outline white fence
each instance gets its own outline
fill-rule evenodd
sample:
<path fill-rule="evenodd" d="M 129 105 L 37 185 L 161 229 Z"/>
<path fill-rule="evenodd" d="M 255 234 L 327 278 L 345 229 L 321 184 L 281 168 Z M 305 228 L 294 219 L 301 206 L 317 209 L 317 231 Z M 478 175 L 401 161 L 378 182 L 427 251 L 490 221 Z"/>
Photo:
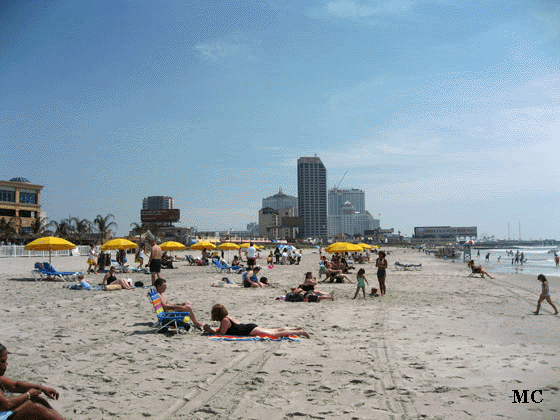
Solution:
<path fill-rule="evenodd" d="M 11 257 L 49 257 L 49 251 L 37 251 L 25 250 L 23 245 L 2 245 L 0 248 L 0 258 Z M 66 256 L 75 255 L 75 250 L 61 250 L 59 251 L 52 251 L 51 254 L 53 256 Z M 90 247 L 86 245 L 82 246 L 77 246 L 76 248 L 81 256 L 88 255 L 89 249 Z"/>

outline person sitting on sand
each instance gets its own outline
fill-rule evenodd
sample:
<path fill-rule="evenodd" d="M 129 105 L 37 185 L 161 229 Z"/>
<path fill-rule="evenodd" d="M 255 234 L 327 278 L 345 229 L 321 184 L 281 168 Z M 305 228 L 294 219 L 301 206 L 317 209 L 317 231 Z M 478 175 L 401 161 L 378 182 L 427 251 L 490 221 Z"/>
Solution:
<path fill-rule="evenodd" d="M 226 308 L 220 304 L 216 304 L 212 307 L 211 314 L 211 320 L 220 322 L 219 328 L 215 330 L 206 324 L 202 328 L 211 335 L 248 336 L 266 336 L 276 338 L 295 336 L 301 336 L 309 338 L 309 334 L 303 328 L 299 327 L 263 328 L 254 323 L 246 324 L 242 324 L 236 319 L 229 316 Z"/>
<path fill-rule="evenodd" d="M 15 420 L 19 419 L 54 420 L 63 420 L 65 419 L 55 410 L 51 406 L 46 399 L 40 396 L 41 393 L 51 399 L 58 400 L 59 394 L 55 389 L 44 386 L 11 379 L 4 376 L 8 365 L 7 359 L 9 354 L 5 346 L 0 343 L 0 419 L 6 419 Z M 14 396 L 7 397 L 6 392 L 21 394 Z"/>
<path fill-rule="evenodd" d="M 156 279 L 155 284 L 156 290 L 160 298 L 163 310 L 166 312 L 189 312 L 191 320 L 196 328 L 201 329 L 202 325 L 200 322 L 198 322 L 195 316 L 193 307 L 191 302 L 187 301 L 182 303 L 169 303 L 166 297 L 163 296 L 163 293 L 167 290 L 166 280 L 162 279 Z"/>
<path fill-rule="evenodd" d="M 252 269 L 242 274 L 243 283 L 243 287 L 248 288 L 265 287 L 269 284 L 267 284 L 258 279 L 258 274 L 260 271 L 260 267 L 256 266 Z"/>
<path fill-rule="evenodd" d="M 173 269 L 173 258 L 165 251 L 162 256 L 162 268 L 171 269 Z"/>
<path fill-rule="evenodd" d="M 535 313 L 533 314 L 538 315 L 539 313 L 542 301 L 546 300 L 550 304 L 554 310 L 554 315 L 557 315 L 559 313 L 555 305 L 551 302 L 550 292 L 547 279 L 544 274 L 539 274 L 538 279 L 542 284 L 542 290 L 537 303 L 537 307 Z"/>
<path fill-rule="evenodd" d="M 477 266 L 474 264 L 474 260 L 469 260 L 468 265 L 469 269 L 470 267 L 472 271 L 472 273 L 481 275 L 481 278 L 484 278 L 485 275 L 492 279 L 494 278 L 481 266 Z"/>
<path fill-rule="evenodd" d="M 116 284 L 120 284 L 123 290 L 124 289 L 132 289 L 134 288 L 126 279 L 122 278 L 117 278 L 115 274 L 117 269 L 113 266 L 111 266 L 108 273 L 105 275 L 101 284 L 105 289 L 107 285 Z"/>
<path fill-rule="evenodd" d="M 303 290 L 305 292 L 312 292 L 320 296 L 330 296 L 332 295 L 317 289 L 316 288 L 316 287 L 318 283 L 317 279 L 313 277 L 312 272 L 306 272 L 305 274 L 305 278 L 303 283 L 299 285 L 299 288 Z"/>
<path fill-rule="evenodd" d="M 335 269 L 333 263 L 330 261 L 325 257 L 323 257 L 323 264 L 328 271 L 331 282 L 335 280 L 338 276 L 342 282 L 347 281 L 351 283 L 354 283 L 347 275 L 343 274 L 342 270 L 338 269 Z"/>

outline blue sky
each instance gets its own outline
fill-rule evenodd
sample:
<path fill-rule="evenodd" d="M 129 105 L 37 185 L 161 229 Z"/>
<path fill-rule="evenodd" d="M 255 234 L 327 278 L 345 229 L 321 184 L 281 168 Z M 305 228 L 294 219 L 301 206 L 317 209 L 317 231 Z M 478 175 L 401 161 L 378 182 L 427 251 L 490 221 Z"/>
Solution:
<path fill-rule="evenodd" d="M 181 212 L 181 225 L 209 229 L 239 229 L 256 220 L 262 198 L 274 194 L 281 186 L 287 194 L 297 195 L 296 158 L 318 154 L 328 169 L 328 185 L 366 190 L 366 208 L 386 227 L 411 235 L 414 227 L 431 225 L 478 226 L 479 232 L 507 239 L 509 221 L 511 237 L 527 239 L 560 238 L 558 135 L 560 131 L 560 8 L 555 1 L 439 1 L 405 0 L 209 1 L 77 1 L 17 1 L 0 3 L 0 141 L 4 154 L 0 179 L 22 176 L 44 187 L 42 200 L 48 218 L 58 220 L 71 216 L 92 219 L 98 214 L 115 214 L 119 234 L 127 233 L 131 222 L 139 222 L 142 198 L 151 195 L 171 195 Z"/>

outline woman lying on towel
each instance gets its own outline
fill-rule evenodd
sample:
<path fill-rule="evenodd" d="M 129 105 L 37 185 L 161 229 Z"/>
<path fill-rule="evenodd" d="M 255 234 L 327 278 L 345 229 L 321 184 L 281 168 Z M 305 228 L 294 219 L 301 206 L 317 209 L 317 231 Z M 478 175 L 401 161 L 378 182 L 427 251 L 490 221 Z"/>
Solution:
<path fill-rule="evenodd" d="M 274 338 L 293 336 L 301 336 L 309 338 L 309 334 L 301 327 L 262 328 L 253 323 L 247 324 L 242 324 L 235 318 L 228 316 L 228 311 L 223 305 L 217 304 L 212 307 L 211 314 L 212 321 L 220 321 L 220 327 L 216 330 L 212 329 L 207 323 L 203 327 L 204 331 L 212 335 L 241 336 L 266 336 Z"/>

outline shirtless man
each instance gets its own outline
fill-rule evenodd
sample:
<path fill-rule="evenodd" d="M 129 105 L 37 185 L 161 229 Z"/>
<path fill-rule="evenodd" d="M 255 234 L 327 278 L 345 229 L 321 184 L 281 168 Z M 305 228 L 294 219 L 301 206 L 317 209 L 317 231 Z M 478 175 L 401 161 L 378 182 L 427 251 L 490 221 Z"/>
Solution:
<path fill-rule="evenodd" d="M 187 301 L 182 303 L 169 303 L 167 299 L 163 295 L 167 287 L 165 279 L 160 278 L 155 281 L 155 286 L 161 301 L 162 307 L 165 312 L 189 312 L 192 321 L 196 328 L 201 329 L 203 324 L 197 321 L 194 312 L 193 308 L 192 303 Z"/>
<path fill-rule="evenodd" d="M 161 279 L 161 270 L 162 250 L 157 244 L 155 239 L 151 241 L 151 251 L 149 260 L 147 266 L 148 264 L 151 274 L 152 286 L 155 286 L 155 282 L 156 278 Z"/>

